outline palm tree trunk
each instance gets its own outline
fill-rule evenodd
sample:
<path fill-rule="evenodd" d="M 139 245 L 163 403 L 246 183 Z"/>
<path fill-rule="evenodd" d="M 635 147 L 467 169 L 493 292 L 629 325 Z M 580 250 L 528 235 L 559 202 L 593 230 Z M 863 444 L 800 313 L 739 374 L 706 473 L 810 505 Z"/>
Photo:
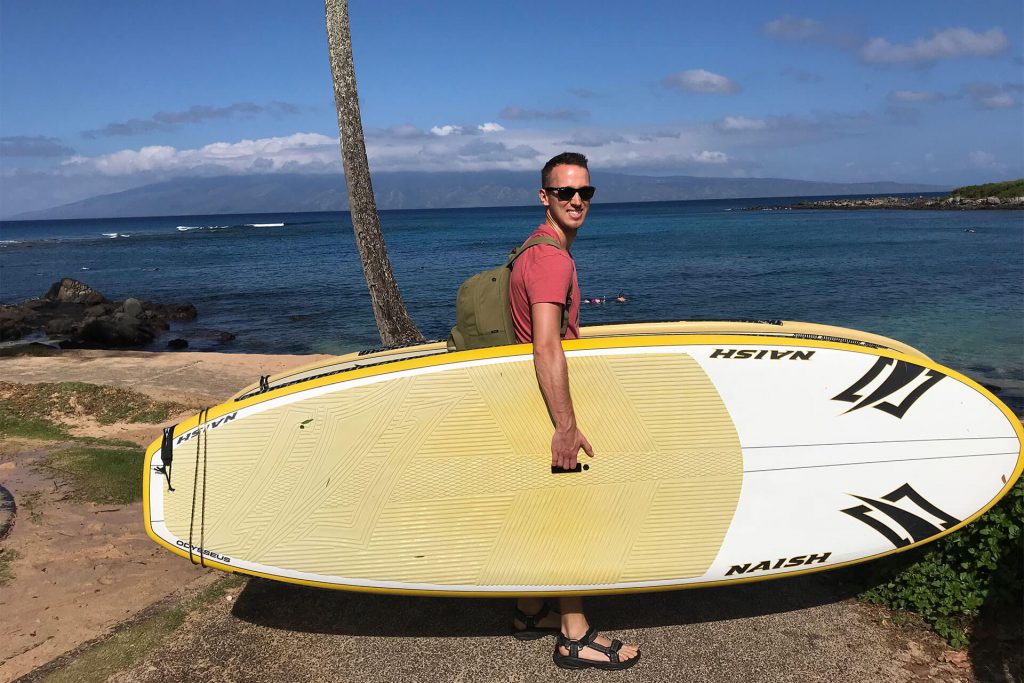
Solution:
<path fill-rule="evenodd" d="M 350 214 L 355 238 L 369 290 L 376 321 L 383 344 L 387 346 L 417 342 L 424 340 L 408 313 L 393 275 L 381 229 L 373 192 L 361 120 L 352 51 L 347 0 L 325 0 L 328 43 L 344 170 L 348 193 Z"/>

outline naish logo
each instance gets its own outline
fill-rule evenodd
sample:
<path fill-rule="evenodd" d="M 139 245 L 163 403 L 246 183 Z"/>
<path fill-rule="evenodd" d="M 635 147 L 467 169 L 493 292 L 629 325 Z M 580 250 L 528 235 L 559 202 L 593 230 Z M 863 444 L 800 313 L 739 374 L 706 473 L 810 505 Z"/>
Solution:
<path fill-rule="evenodd" d="M 187 441 L 204 431 L 214 429 L 235 419 L 237 415 L 237 411 L 216 419 L 204 425 L 191 430 L 177 438 L 174 443 L 178 445 Z"/>
<path fill-rule="evenodd" d="M 864 503 L 840 511 L 864 523 L 882 535 L 897 548 L 921 542 L 954 527 L 961 521 L 938 507 L 926 499 L 909 484 L 905 483 L 901 486 L 877 499 L 855 494 L 848 494 Z"/>
<path fill-rule="evenodd" d="M 231 558 L 227 556 L 222 555 L 211 550 L 192 545 L 182 540 L 176 540 L 176 545 L 188 551 L 191 547 L 191 552 L 198 553 L 224 563 L 231 563 Z"/>
<path fill-rule="evenodd" d="M 825 563 L 832 553 L 826 552 L 821 554 L 802 555 L 788 558 L 780 558 L 776 560 L 765 560 L 755 563 L 748 563 L 737 565 L 732 565 L 725 575 L 729 576 L 735 574 L 747 574 L 762 571 L 790 568 L 809 565 L 815 563 Z"/>
<path fill-rule="evenodd" d="M 869 406 L 901 419 L 918 399 L 945 376 L 936 370 L 927 370 L 921 366 L 881 356 L 868 371 L 852 385 L 831 399 L 855 404 L 843 414 L 848 414 Z M 906 387 L 913 387 L 898 404 L 888 400 Z M 875 389 L 869 393 L 864 390 L 879 378 L 884 371 L 888 372 Z"/>
<path fill-rule="evenodd" d="M 710 358 L 721 358 L 737 360 L 748 359 L 757 359 L 780 360 L 784 359 L 793 360 L 810 360 L 816 351 L 812 350 L 803 351 L 789 350 L 782 351 L 774 349 L 726 349 L 718 348 L 713 351 Z"/>

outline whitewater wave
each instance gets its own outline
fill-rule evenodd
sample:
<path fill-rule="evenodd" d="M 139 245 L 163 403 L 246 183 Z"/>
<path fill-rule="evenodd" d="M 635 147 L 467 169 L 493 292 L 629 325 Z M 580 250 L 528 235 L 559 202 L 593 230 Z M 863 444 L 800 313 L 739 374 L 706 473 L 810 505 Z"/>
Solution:
<path fill-rule="evenodd" d="M 132 235 L 128 233 L 108 232 L 110 233 L 102 233 L 103 236 L 109 238 L 113 239 L 120 238 L 128 238 Z"/>
<path fill-rule="evenodd" d="M 277 223 L 262 223 L 240 224 L 220 225 L 198 226 L 177 226 L 177 230 L 181 232 L 202 231 L 216 231 L 230 229 L 259 228 L 265 228 L 284 227 L 286 224 L 282 221 Z"/>

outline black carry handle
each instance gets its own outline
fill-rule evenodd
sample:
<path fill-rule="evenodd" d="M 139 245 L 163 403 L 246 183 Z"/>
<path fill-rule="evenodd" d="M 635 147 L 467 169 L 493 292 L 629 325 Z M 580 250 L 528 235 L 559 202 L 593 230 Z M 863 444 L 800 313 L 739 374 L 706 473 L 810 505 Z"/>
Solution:
<path fill-rule="evenodd" d="M 565 469 L 551 465 L 551 474 L 557 474 L 578 473 L 589 469 L 589 465 L 583 464 L 578 462 L 574 469 Z"/>

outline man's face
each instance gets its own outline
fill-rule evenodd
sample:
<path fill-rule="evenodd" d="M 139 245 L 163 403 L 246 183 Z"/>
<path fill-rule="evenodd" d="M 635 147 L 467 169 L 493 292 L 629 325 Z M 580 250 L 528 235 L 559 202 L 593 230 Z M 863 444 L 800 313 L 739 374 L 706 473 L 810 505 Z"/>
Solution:
<path fill-rule="evenodd" d="M 553 193 L 548 192 L 542 188 L 539 193 L 541 202 L 546 208 L 548 221 L 563 230 L 576 231 L 583 223 L 589 210 L 590 202 L 582 199 L 577 192 L 570 200 L 562 201 Z M 557 165 L 551 171 L 547 187 L 569 187 L 580 188 L 589 185 L 589 173 L 587 169 L 573 165 Z"/>

